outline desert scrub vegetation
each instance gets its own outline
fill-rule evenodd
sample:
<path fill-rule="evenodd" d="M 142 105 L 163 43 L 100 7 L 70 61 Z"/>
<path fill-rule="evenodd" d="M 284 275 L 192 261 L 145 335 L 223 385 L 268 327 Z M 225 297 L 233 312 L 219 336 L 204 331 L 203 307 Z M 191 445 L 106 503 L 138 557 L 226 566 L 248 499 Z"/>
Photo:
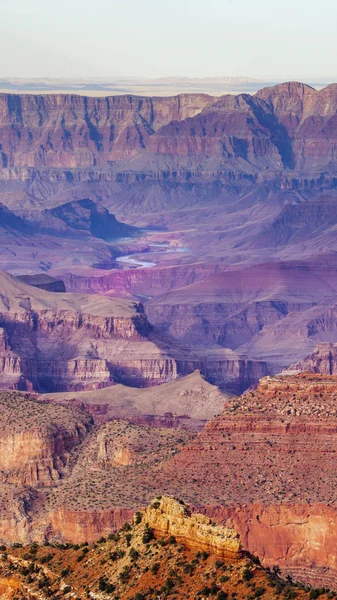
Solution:
<path fill-rule="evenodd" d="M 337 595 L 325 588 L 311 589 L 301 584 L 294 584 L 290 578 L 282 580 L 278 569 L 267 571 L 257 561 L 247 556 L 233 562 L 218 557 L 208 552 L 197 551 L 180 544 L 170 543 L 169 536 L 163 536 L 161 545 L 154 535 L 145 545 L 142 538 L 149 529 L 142 519 L 140 523 L 122 527 L 118 533 L 100 539 L 98 543 L 81 546 L 74 544 L 33 545 L 29 547 L 6 548 L 6 552 L 0 552 L 0 579 L 11 581 L 16 577 L 21 583 L 21 587 L 15 594 L 16 600 L 26 600 L 25 590 L 30 589 L 42 599 L 61 599 L 86 600 L 98 598 L 102 600 L 156 600 L 160 599 L 211 600 L 291 600 L 295 598 L 299 600 L 332 600 Z M 128 547 L 127 537 L 131 534 L 132 546 Z M 29 562 L 22 558 L 25 554 L 30 556 Z M 78 556 L 83 556 L 83 560 L 77 562 Z"/>
<path fill-rule="evenodd" d="M 35 398 L 27 394 L 14 391 L 10 392 L 0 392 L 0 405 L 2 433 L 18 433 L 38 431 L 44 431 L 46 434 L 55 432 L 60 428 L 70 431 L 78 430 L 78 434 L 83 435 L 92 428 L 92 419 L 90 415 L 72 408 L 59 405 L 54 405 L 39 401 Z"/>

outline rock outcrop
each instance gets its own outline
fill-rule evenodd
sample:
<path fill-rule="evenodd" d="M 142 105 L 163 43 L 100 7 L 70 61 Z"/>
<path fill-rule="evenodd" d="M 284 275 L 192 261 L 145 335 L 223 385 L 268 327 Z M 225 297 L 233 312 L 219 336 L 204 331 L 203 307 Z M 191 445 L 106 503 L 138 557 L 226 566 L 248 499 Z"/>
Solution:
<path fill-rule="evenodd" d="M 208 423 L 196 437 L 183 430 L 146 428 L 128 423 L 112 422 L 86 434 L 81 443 L 71 442 L 70 459 L 64 461 L 64 442 L 60 443 L 60 453 L 53 469 L 63 476 L 58 479 L 46 457 L 42 473 L 50 473 L 36 481 L 36 468 L 28 469 L 31 489 L 17 487 L 14 491 L 9 483 L 3 483 L 0 535 L 2 541 L 61 540 L 76 543 L 107 535 L 158 495 L 172 495 L 191 505 L 191 513 L 200 513 L 206 517 L 192 517 L 185 529 L 185 508 L 180 509 L 178 525 L 165 515 L 155 523 L 161 505 L 158 499 L 149 514 L 154 529 L 166 531 L 168 535 L 185 536 L 184 544 L 196 547 L 187 538 L 200 524 L 202 531 L 217 531 L 209 520 L 235 530 L 239 535 L 243 550 L 259 556 L 266 567 L 278 566 L 282 572 L 302 581 L 334 588 L 337 584 L 337 568 L 335 556 L 337 521 L 334 454 L 337 450 L 337 382 L 335 376 L 308 373 L 264 378 L 257 389 L 227 401 L 223 413 Z M 22 473 L 27 477 L 27 462 L 23 461 L 21 476 L 7 467 L 6 477 L 22 482 Z M 197 534 L 198 544 L 202 545 L 203 534 Z M 45 415 L 46 406 L 42 403 L 39 410 Z M 55 412 L 63 407 L 53 405 Z M 36 454 L 29 459 L 35 464 Z"/>
<path fill-rule="evenodd" d="M 61 477 L 69 463 L 71 451 L 82 442 L 91 428 L 92 421 L 90 416 L 65 407 L 56 407 L 42 404 L 30 397 L 8 392 L 0 395 L 2 426 L 0 441 L 0 469 L 3 482 L 24 485 L 49 484 Z"/>
<path fill-rule="evenodd" d="M 151 367 L 151 360 L 165 365 L 166 359 L 155 345 L 148 342 L 148 338 L 151 328 L 140 304 L 100 297 L 50 293 L 24 284 L 2 273 L 1 278 L 2 299 L 0 309 L 0 324 L 3 330 L 1 351 L 4 356 L 2 370 L 3 387 L 18 387 L 24 389 L 22 381 L 27 380 L 35 389 L 49 391 L 97 389 L 114 383 L 114 375 L 122 380 L 124 375 L 130 380 L 130 371 L 136 370 L 137 383 L 141 385 L 148 380 L 151 384 L 159 377 L 159 382 L 166 380 Z M 150 347 L 150 358 L 142 363 L 141 354 L 143 345 Z M 21 383 L 10 386 L 8 382 L 8 376 L 15 376 Z M 173 378 L 170 370 L 168 377 Z"/>
<path fill-rule="evenodd" d="M 289 367 L 289 371 L 296 371 L 303 372 L 307 371 L 329 375 L 337 375 L 337 344 L 327 343 L 321 343 L 316 346 L 312 354 L 307 356 L 301 361 Z"/>
<path fill-rule="evenodd" d="M 281 594 L 306 600 L 317 594 L 324 600 L 328 600 L 333 594 L 326 590 L 309 590 L 298 584 L 287 581 L 275 572 L 266 571 L 257 560 L 248 555 L 240 556 L 239 543 L 235 532 L 224 527 L 207 524 L 207 519 L 202 515 L 188 514 L 188 506 L 183 507 L 171 498 L 165 498 L 152 504 L 150 508 L 138 512 L 134 521 L 121 527 L 118 534 L 99 538 L 96 543 L 77 546 L 59 544 L 46 546 L 35 544 L 30 547 L 8 548 L 0 554 L 0 594 L 9 600 L 15 597 L 19 600 L 37 596 L 42 600 L 47 600 L 50 596 L 70 593 L 80 600 L 87 598 L 101 598 L 113 594 L 126 600 L 162 595 L 189 600 L 214 596 L 221 600 L 234 594 L 240 598 L 245 598 L 249 593 L 270 598 Z M 177 537 L 169 534 L 172 528 L 176 531 Z M 153 522 L 154 528 L 149 527 L 148 518 Z M 158 509 L 153 508 L 154 504 L 160 504 Z M 33 561 L 36 568 L 30 568 Z M 158 523 L 161 529 L 156 529 Z"/>
<path fill-rule="evenodd" d="M 151 504 L 144 512 L 143 517 L 145 521 L 158 537 L 173 536 L 179 542 L 188 547 L 201 551 L 214 554 L 223 559 L 237 560 L 242 556 L 240 539 L 238 535 L 234 530 L 217 525 L 208 517 L 204 515 L 192 512 L 184 503 L 168 497 L 160 497 Z"/>

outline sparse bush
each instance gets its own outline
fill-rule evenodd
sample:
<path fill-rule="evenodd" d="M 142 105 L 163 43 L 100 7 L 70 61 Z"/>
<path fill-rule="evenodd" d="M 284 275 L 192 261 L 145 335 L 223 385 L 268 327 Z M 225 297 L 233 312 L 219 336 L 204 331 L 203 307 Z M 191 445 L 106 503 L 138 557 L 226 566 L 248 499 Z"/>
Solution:
<path fill-rule="evenodd" d="M 130 557 L 132 561 L 136 561 L 139 557 L 139 555 L 138 551 L 133 548 L 131 548 L 129 554 Z"/>
<path fill-rule="evenodd" d="M 142 540 L 144 544 L 148 544 L 154 538 L 154 534 L 152 529 L 150 528 L 148 524 L 146 524 L 145 527 L 143 534 Z"/>
<path fill-rule="evenodd" d="M 135 524 L 136 525 L 140 524 L 142 520 L 142 516 L 140 512 L 138 510 L 135 514 L 134 520 Z"/>
<path fill-rule="evenodd" d="M 176 539 L 172 534 L 168 539 L 168 543 L 171 544 L 176 544 Z"/>
<path fill-rule="evenodd" d="M 247 582 L 251 581 L 251 580 L 253 577 L 253 573 L 249 568 L 245 568 L 243 571 L 242 575 L 242 579 Z"/>

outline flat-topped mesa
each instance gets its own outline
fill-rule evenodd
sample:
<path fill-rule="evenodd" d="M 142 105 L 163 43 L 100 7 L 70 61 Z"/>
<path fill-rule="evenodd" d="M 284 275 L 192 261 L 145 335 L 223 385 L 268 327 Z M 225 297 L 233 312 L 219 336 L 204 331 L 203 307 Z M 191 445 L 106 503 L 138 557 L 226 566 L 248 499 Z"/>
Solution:
<path fill-rule="evenodd" d="M 240 404 L 232 401 L 226 405 L 223 415 L 226 419 L 231 414 L 241 417 L 249 415 L 249 419 L 260 416 L 264 416 L 269 419 L 282 419 L 284 423 L 299 422 L 303 423 L 307 419 L 316 425 L 320 421 L 337 417 L 337 376 L 331 376 L 323 374 L 305 372 L 303 373 L 275 376 L 269 376 L 261 379 L 258 388 L 254 391 L 245 393 L 240 399 Z M 333 427 L 335 432 L 336 423 L 328 422 Z"/>
<path fill-rule="evenodd" d="M 289 372 L 294 371 L 298 371 L 303 372 L 307 371 L 329 375 L 337 375 L 337 344 L 327 343 L 320 343 L 315 348 L 311 355 L 306 356 L 304 359 L 293 365 L 288 370 Z"/>
<path fill-rule="evenodd" d="M 170 497 L 160 497 L 151 504 L 144 512 L 143 519 L 158 537 L 167 536 L 174 536 L 178 542 L 182 543 L 188 547 L 216 555 L 222 558 L 231 560 L 240 559 L 242 555 L 241 544 L 239 537 L 235 530 L 225 527 L 217 525 L 212 522 L 210 518 L 202 514 L 192 513 L 189 507 L 181 501 L 180 502 Z"/>

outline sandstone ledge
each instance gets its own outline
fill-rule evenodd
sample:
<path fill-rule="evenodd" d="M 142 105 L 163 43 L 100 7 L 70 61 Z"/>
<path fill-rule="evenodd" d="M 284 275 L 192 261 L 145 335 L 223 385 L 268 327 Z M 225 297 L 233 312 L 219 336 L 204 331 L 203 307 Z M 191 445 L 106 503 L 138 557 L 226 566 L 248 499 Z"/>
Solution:
<path fill-rule="evenodd" d="M 239 559 L 241 556 L 241 543 L 238 535 L 234 529 L 230 529 L 213 523 L 209 517 L 198 513 L 192 513 L 186 504 L 169 497 L 163 497 L 153 502 L 144 512 L 144 519 L 153 530 L 157 536 L 173 535 L 178 542 L 182 543 L 190 548 L 208 552 L 217 555 L 222 558 L 233 559 Z"/>

